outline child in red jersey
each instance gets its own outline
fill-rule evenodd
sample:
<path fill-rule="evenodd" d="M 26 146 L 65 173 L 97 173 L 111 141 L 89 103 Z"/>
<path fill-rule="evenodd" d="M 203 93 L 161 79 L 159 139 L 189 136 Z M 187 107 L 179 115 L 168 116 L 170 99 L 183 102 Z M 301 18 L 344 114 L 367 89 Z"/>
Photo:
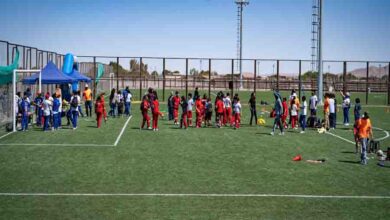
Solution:
<path fill-rule="evenodd" d="M 288 127 L 286 120 L 289 114 L 289 112 L 286 98 L 283 98 L 282 107 L 283 105 L 283 111 L 284 111 L 281 118 L 282 122 L 282 124 L 286 130 Z"/>
<path fill-rule="evenodd" d="M 224 104 L 224 125 L 229 124 L 231 124 L 231 118 L 232 110 L 231 106 L 232 104 L 230 99 L 230 95 L 231 94 L 227 93 L 223 100 Z"/>
<path fill-rule="evenodd" d="M 182 114 L 180 124 L 180 128 L 183 128 L 183 124 L 185 129 L 187 129 L 188 126 L 187 125 L 188 109 L 188 103 L 184 95 L 183 97 L 182 95 L 181 100 L 181 104 L 180 102 L 182 109 Z"/>
<path fill-rule="evenodd" d="M 176 90 L 175 95 L 172 99 L 173 101 L 173 112 L 174 120 L 174 124 L 176 125 L 180 124 L 178 122 L 178 117 L 180 102 L 179 92 L 177 91 Z"/>
<path fill-rule="evenodd" d="M 216 121 L 217 123 L 216 125 L 219 129 L 222 125 L 222 120 L 224 112 L 224 105 L 221 97 L 217 97 L 216 104 L 216 113 L 217 113 L 216 117 Z"/>
<path fill-rule="evenodd" d="M 153 101 L 152 102 L 153 107 L 154 105 L 152 112 L 153 121 L 152 123 L 153 131 L 158 131 L 158 121 L 159 117 L 161 114 L 159 110 L 159 103 L 158 98 L 159 97 L 155 96 Z"/>
<path fill-rule="evenodd" d="M 201 126 L 203 113 L 204 111 L 204 107 L 202 103 L 202 99 L 201 101 L 200 97 L 197 97 L 197 99 L 195 103 L 196 111 L 196 128 L 200 128 Z"/>
<path fill-rule="evenodd" d="M 148 129 L 151 129 L 150 124 L 150 118 L 148 114 L 148 109 L 150 108 L 150 104 L 148 98 L 148 96 L 144 96 L 142 102 L 141 101 L 141 105 L 140 109 L 143 117 L 142 126 L 141 125 L 140 129 L 143 129 L 146 121 L 147 124 Z"/>
<path fill-rule="evenodd" d="M 101 95 L 100 97 L 99 95 L 95 103 L 95 111 L 97 119 L 97 128 L 99 128 L 101 127 L 101 123 L 103 116 L 106 122 L 107 120 L 107 115 L 106 113 L 104 100 Z"/>

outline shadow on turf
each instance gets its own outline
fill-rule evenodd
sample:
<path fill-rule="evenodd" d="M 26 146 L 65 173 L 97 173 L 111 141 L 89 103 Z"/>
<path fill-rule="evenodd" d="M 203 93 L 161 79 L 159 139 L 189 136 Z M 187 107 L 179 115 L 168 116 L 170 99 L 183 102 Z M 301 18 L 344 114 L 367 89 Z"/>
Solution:
<path fill-rule="evenodd" d="M 360 161 L 350 161 L 344 160 L 340 160 L 337 162 L 345 163 L 356 164 L 360 165 Z"/>
<path fill-rule="evenodd" d="M 356 154 L 356 152 L 352 151 L 343 151 L 340 153 L 349 154 Z"/>

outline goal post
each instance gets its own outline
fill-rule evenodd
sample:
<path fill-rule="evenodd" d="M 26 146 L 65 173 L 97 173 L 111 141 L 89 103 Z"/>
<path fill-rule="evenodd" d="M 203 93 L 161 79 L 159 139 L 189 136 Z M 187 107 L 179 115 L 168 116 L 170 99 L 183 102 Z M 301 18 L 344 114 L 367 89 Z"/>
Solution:
<path fill-rule="evenodd" d="M 13 124 L 12 129 L 13 127 L 13 132 L 16 132 L 17 119 L 17 115 L 16 111 L 17 107 L 16 96 L 17 88 L 16 90 L 17 79 L 16 75 L 19 73 L 39 73 L 38 82 L 38 92 L 41 93 L 42 87 L 41 70 L 28 70 L 17 69 L 13 70 L 13 77 L 12 81 L 13 85 L 12 94 L 13 105 L 12 103 L 13 108 L 12 109 L 13 113 L 12 114 L 13 118 L 12 120 Z"/>

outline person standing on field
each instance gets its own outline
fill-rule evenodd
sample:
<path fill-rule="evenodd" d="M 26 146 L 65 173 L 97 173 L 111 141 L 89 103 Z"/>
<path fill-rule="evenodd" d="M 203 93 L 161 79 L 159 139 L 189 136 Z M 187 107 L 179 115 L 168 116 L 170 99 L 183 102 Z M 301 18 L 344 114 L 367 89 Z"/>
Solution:
<path fill-rule="evenodd" d="M 93 102 L 92 96 L 92 92 L 87 83 L 85 86 L 85 89 L 83 93 L 83 97 L 85 101 L 86 116 L 92 117 L 92 100 Z"/>
<path fill-rule="evenodd" d="M 167 107 L 168 105 L 168 120 L 170 121 L 174 119 L 173 112 L 173 96 L 174 98 L 173 92 L 171 92 L 169 97 L 168 98 Z"/>
<path fill-rule="evenodd" d="M 367 149 L 368 141 L 369 139 L 373 139 L 373 135 L 371 122 L 369 118 L 369 116 L 367 112 L 364 112 L 363 116 L 358 122 L 357 126 L 359 138 L 360 144 L 361 142 L 361 163 L 362 165 L 366 165 L 367 163 Z"/>
<path fill-rule="evenodd" d="M 177 91 L 176 90 L 175 95 L 172 99 L 173 103 L 173 112 L 174 120 L 174 124 L 176 125 L 180 124 L 178 122 L 178 117 L 180 102 L 179 92 Z"/>
<path fill-rule="evenodd" d="M 344 123 L 345 126 L 349 126 L 349 112 L 351 104 L 350 98 L 350 94 L 351 93 L 347 92 L 344 94 L 341 90 L 340 92 L 343 98 L 342 107 L 343 109 Z"/>
<path fill-rule="evenodd" d="M 318 99 L 314 91 L 313 91 L 309 101 L 310 111 L 311 116 L 316 116 L 317 109 Z"/>
<path fill-rule="evenodd" d="M 327 93 L 325 93 L 324 100 L 324 127 L 328 132 L 330 127 L 329 117 L 330 113 L 330 109 L 329 94 Z"/>
<path fill-rule="evenodd" d="M 103 116 L 104 118 L 104 120 L 107 121 L 107 115 L 106 113 L 104 100 L 102 96 L 104 96 L 102 95 L 100 96 L 98 96 L 98 97 L 95 104 L 95 111 L 97 119 L 97 128 L 99 128 L 101 127 L 101 123 Z"/>
<path fill-rule="evenodd" d="M 302 96 L 302 102 L 300 108 L 300 116 L 299 121 L 301 128 L 301 132 L 299 133 L 305 133 L 306 125 L 307 108 L 306 96 Z"/>
<path fill-rule="evenodd" d="M 279 94 L 280 93 L 274 92 L 275 102 L 274 108 L 275 112 L 275 118 L 273 126 L 273 131 L 272 129 L 271 135 L 274 135 L 275 130 L 278 126 L 281 132 L 280 135 L 284 135 L 283 126 L 282 121 L 281 123 L 281 118 L 284 112 L 281 98 Z"/>
<path fill-rule="evenodd" d="M 192 112 L 194 104 L 194 98 L 193 100 L 192 95 L 190 92 L 188 95 L 187 105 L 188 103 L 187 110 L 187 114 L 188 126 L 192 126 Z"/>
<path fill-rule="evenodd" d="M 252 122 L 254 118 L 255 124 L 257 124 L 257 120 L 256 103 L 256 97 L 255 92 L 252 92 L 250 98 L 249 102 L 248 103 L 250 107 L 250 111 L 251 115 L 250 120 L 250 126 L 252 126 Z"/>

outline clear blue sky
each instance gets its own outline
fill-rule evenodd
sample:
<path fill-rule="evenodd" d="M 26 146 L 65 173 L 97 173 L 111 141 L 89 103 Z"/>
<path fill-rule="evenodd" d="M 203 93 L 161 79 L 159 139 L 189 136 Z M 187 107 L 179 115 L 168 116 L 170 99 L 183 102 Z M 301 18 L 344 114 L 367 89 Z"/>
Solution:
<path fill-rule="evenodd" d="M 70 52 L 81 55 L 147 56 L 228 57 L 236 57 L 236 7 L 233 0 L 142 0 L 138 1 L 130 0 L 113 1 L 109 0 L 1 0 L 0 27 L 0 39 L 63 53 Z M 390 0 L 324 0 L 324 59 L 390 60 Z M 245 8 L 244 21 L 244 58 L 277 58 L 310 59 L 311 17 L 311 8 L 312 0 L 251 0 L 249 6 Z"/>

